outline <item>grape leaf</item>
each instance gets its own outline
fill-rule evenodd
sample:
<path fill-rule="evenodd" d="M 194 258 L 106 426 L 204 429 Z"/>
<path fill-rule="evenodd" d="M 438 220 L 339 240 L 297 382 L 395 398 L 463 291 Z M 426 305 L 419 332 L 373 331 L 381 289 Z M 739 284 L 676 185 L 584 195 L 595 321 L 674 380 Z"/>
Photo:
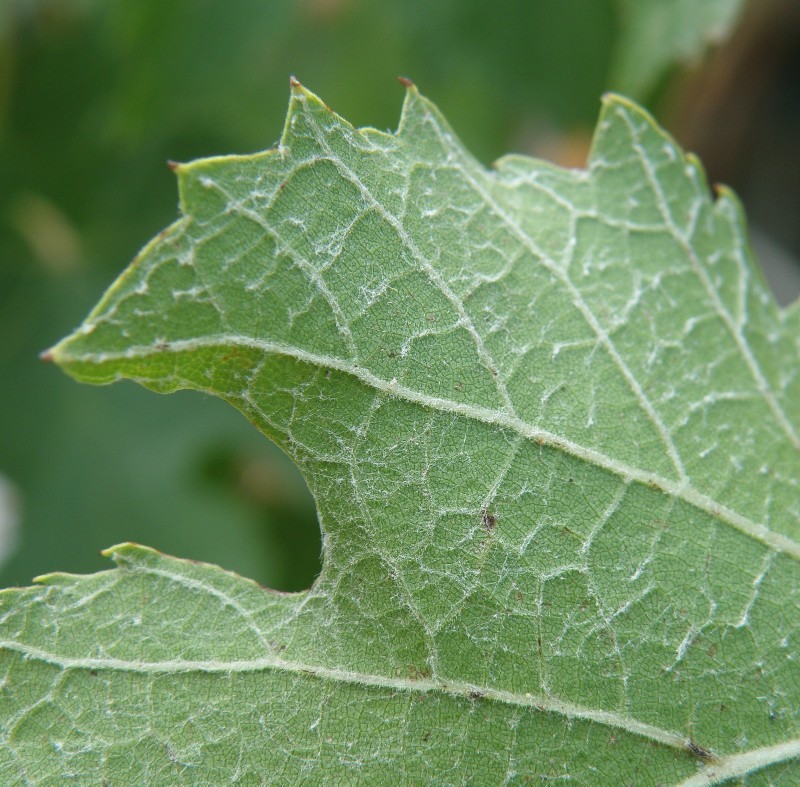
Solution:
<path fill-rule="evenodd" d="M 436 108 L 409 85 L 397 134 L 354 128 L 295 82 L 279 147 L 258 155 L 211 158 L 177 166 L 183 216 L 147 245 L 78 330 L 48 354 L 73 377 L 100 384 L 127 377 L 161 393 L 187 387 L 216 394 L 234 405 L 299 464 L 317 501 L 324 542 L 323 572 L 308 593 L 278 594 L 213 566 L 178 560 L 130 543 L 106 551 L 118 567 L 92 576 L 51 575 L 2 595 L 3 702 L 0 771 L 3 781 L 191 782 L 336 780 L 477 783 L 568 778 L 581 783 L 706 783 L 737 777 L 773 783 L 800 779 L 798 402 L 797 309 L 779 310 L 750 258 L 740 206 L 726 189 L 712 200 L 701 169 L 639 108 L 618 96 L 605 98 L 587 170 L 566 170 L 514 155 L 487 170 L 469 156 Z"/>

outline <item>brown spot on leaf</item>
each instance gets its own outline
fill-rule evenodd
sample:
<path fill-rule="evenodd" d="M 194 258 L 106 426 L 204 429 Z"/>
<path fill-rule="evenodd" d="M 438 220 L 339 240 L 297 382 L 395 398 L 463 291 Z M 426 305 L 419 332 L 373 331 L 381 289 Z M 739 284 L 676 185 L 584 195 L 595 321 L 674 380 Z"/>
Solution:
<path fill-rule="evenodd" d="M 481 519 L 484 526 L 488 532 L 492 532 L 496 525 L 497 520 L 496 516 L 489 511 L 485 507 L 481 511 Z"/>
<path fill-rule="evenodd" d="M 416 665 L 410 664 L 407 667 L 408 675 L 411 680 L 429 679 L 431 673 L 429 668 L 425 667 L 419 669 Z"/>
<path fill-rule="evenodd" d="M 705 761 L 709 761 L 714 759 L 713 753 L 703 748 L 690 739 L 686 746 L 687 750 L 693 755 L 698 758 Z"/>

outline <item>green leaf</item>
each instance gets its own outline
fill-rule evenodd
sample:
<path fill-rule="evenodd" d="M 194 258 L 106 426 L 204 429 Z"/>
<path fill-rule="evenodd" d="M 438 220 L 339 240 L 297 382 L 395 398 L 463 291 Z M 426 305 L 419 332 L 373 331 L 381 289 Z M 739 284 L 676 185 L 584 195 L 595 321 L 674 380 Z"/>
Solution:
<path fill-rule="evenodd" d="M 615 89 L 640 98 L 646 96 L 669 67 L 675 64 L 688 64 L 699 59 L 708 45 L 718 43 L 727 37 L 739 17 L 743 7 L 743 0 L 628 0 L 616 0 L 620 19 L 621 35 L 615 49 L 614 61 L 611 70 L 611 84 Z"/>
<path fill-rule="evenodd" d="M 308 593 L 276 594 L 215 567 L 177 560 L 129 543 L 107 550 L 119 567 L 93 576 L 51 575 L 2 597 L 3 692 L 2 781 L 21 780 L 138 782 L 319 781 L 478 783 L 568 778 L 580 783 L 701 783 L 757 773 L 754 783 L 796 782 L 800 776 L 800 669 L 797 664 L 800 582 L 798 309 L 778 309 L 750 258 L 740 207 L 726 189 L 712 201 L 701 169 L 639 108 L 613 95 L 604 102 L 587 170 L 574 172 L 512 155 L 488 172 L 467 154 L 436 108 L 409 86 L 398 133 L 355 129 L 295 82 L 281 145 L 260 155 L 206 159 L 177 167 L 183 216 L 149 244 L 75 333 L 50 353 L 76 379 L 104 383 L 127 377 L 161 393 L 187 387 L 216 394 L 235 406 L 298 463 L 317 501 L 324 540 L 323 573 Z"/>

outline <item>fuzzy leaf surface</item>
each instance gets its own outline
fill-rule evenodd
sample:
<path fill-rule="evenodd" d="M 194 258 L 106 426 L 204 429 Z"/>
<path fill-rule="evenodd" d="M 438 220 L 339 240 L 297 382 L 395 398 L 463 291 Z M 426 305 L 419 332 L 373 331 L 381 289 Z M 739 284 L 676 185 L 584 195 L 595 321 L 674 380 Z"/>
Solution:
<path fill-rule="evenodd" d="M 78 380 L 101 383 L 130 378 L 160 393 L 186 387 L 215 394 L 234 405 L 299 464 L 317 501 L 324 542 L 323 574 L 307 593 L 279 595 L 213 566 L 185 562 L 129 543 L 108 550 L 118 567 L 95 576 L 48 575 L 34 587 L 4 592 L 1 778 L 152 783 L 331 780 L 479 783 L 566 778 L 582 783 L 704 783 L 735 776 L 753 783 L 792 783 L 800 779 L 800 571 L 798 313 L 777 308 L 749 254 L 740 207 L 725 189 L 712 200 L 701 169 L 641 109 L 618 97 L 605 100 L 587 170 L 564 170 L 524 157 L 503 158 L 489 171 L 469 156 L 436 108 L 409 86 L 398 133 L 354 128 L 296 83 L 280 146 L 259 155 L 212 158 L 177 166 L 183 216 L 145 247 L 75 334 L 50 351 L 53 359 Z"/>

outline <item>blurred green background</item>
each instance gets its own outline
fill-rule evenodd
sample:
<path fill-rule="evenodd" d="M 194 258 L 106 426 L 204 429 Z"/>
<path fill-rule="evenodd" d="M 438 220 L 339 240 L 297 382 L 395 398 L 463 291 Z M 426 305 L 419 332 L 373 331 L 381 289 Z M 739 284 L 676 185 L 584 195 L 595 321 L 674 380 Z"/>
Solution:
<path fill-rule="evenodd" d="M 268 148 L 280 137 L 292 73 L 353 124 L 395 129 L 403 96 L 397 75 L 409 76 L 439 105 L 472 152 L 487 165 L 506 151 L 533 153 L 572 167 L 583 165 L 602 91 L 616 88 L 645 103 L 674 134 L 705 161 L 712 181 L 727 181 L 741 194 L 755 226 L 759 253 L 782 278 L 776 286 L 785 302 L 798 290 L 795 260 L 800 252 L 800 45 L 800 4 L 782 0 L 759 0 L 743 8 L 740 0 L 514 0 L 510 2 L 310 0 L 292 2 L 153 0 L 120 3 L 83 0 L 4 0 L 0 13 L 0 585 L 27 584 L 33 576 L 53 570 L 85 572 L 109 567 L 97 551 L 119 541 L 134 540 L 179 556 L 214 562 L 281 590 L 305 589 L 318 572 L 320 541 L 313 503 L 302 479 L 282 455 L 225 403 L 188 391 L 160 398 L 128 382 L 104 388 L 81 387 L 36 356 L 74 328 L 142 245 L 177 216 L 177 184 L 164 162 Z"/>

